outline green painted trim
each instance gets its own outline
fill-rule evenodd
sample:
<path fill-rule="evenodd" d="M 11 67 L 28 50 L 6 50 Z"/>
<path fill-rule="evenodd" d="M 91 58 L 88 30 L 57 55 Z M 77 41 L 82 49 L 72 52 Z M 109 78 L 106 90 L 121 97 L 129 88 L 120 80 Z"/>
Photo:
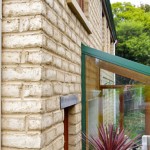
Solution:
<path fill-rule="evenodd" d="M 86 71 L 85 60 L 85 56 L 86 55 L 82 54 L 81 59 L 81 64 L 82 62 L 81 67 L 81 78 L 82 92 L 82 133 L 86 133 Z M 82 150 L 85 150 L 86 148 L 85 142 L 82 142 Z"/>
<path fill-rule="evenodd" d="M 114 21 L 111 7 L 110 0 L 106 0 L 106 7 L 108 12 L 109 18 L 112 28 L 112 33 L 115 41 L 117 38 L 116 31 Z"/>
<path fill-rule="evenodd" d="M 105 61 L 116 65 L 121 67 L 126 68 L 128 69 L 139 73 L 142 74 L 149 76 L 150 76 L 150 67 L 139 63 L 137 63 L 133 61 L 117 56 L 109 54 L 99 50 L 86 46 L 83 44 L 81 45 L 82 49 L 82 52 L 84 55 L 88 55 L 99 59 Z"/>
<path fill-rule="evenodd" d="M 115 26 L 113 16 L 111 7 L 110 0 L 102 0 L 103 7 L 104 9 L 108 24 L 110 28 L 112 35 L 114 41 L 118 39 L 117 38 Z"/>

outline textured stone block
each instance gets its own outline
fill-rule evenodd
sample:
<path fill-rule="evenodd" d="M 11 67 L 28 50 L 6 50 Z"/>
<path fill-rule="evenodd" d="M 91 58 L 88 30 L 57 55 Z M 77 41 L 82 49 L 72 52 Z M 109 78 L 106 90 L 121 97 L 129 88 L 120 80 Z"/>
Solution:
<path fill-rule="evenodd" d="M 65 78 L 64 72 L 60 71 L 57 71 L 57 81 L 64 82 L 64 78 Z"/>
<path fill-rule="evenodd" d="M 56 94 L 62 94 L 62 89 L 63 91 L 62 87 L 63 89 L 62 84 L 63 83 L 58 82 L 60 83 L 55 83 L 53 84 L 54 94 L 58 95 Z"/>
<path fill-rule="evenodd" d="M 4 3 L 3 8 L 3 16 L 9 16 L 7 17 L 14 16 L 19 16 L 32 15 L 30 14 L 34 15 L 41 14 L 41 13 L 45 14 L 46 11 L 44 5 L 41 1 L 37 2 L 39 1 L 35 2 L 27 2 L 25 3 L 21 1 L 20 2 L 12 3 Z"/>
<path fill-rule="evenodd" d="M 43 148 L 41 149 L 44 150 L 53 150 L 53 144 L 51 142 L 50 144 Z"/>
<path fill-rule="evenodd" d="M 14 101 L 10 100 L 12 101 L 6 101 L 6 100 L 2 102 L 2 112 L 5 113 L 9 114 L 16 113 L 38 113 L 42 112 L 43 108 L 42 103 L 41 101 L 34 101 L 36 100 L 31 101 L 27 100 L 29 101 Z"/>
<path fill-rule="evenodd" d="M 81 84 L 81 76 L 76 76 L 76 82 Z"/>
<path fill-rule="evenodd" d="M 71 53 L 70 51 L 66 51 L 66 58 L 70 60 L 72 60 Z"/>
<path fill-rule="evenodd" d="M 71 49 L 71 51 L 73 51 L 74 52 L 74 49 L 75 49 L 75 43 L 71 41 L 70 41 L 70 49 Z M 67 32 L 67 29 L 66 29 L 66 32 Z M 70 31 L 70 32 L 72 32 Z M 68 32 L 69 32 L 69 31 Z M 69 33 L 68 34 L 69 34 Z M 73 54 L 72 55 L 73 55 Z"/>
<path fill-rule="evenodd" d="M 37 30 L 41 29 L 44 23 L 43 24 L 41 15 L 39 15 L 29 18 L 29 30 L 33 31 L 31 30 Z"/>
<path fill-rule="evenodd" d="M 72 80 L 72 76 L 69 74 L 65 74 L 65 82 L 71 82 Z"/>
<path fill-rule="evenodd" d="M 53 8 L 54 2 L 54 0 L 45 0 L 48 5 Z"/>
<path fill-rule="evenodd" d="M 69 25 L 73 30 L 75 27 L 75 22 L 72 20 L 70 20 Z"/>
<path fill-rule="evenodd" d="M 56 150 L 63 148 L 64 146 L 64 136 L 63 135 L 59 137 L 53 142 L 53 145 L 54 149 L 58 149 Z"/>
<path fill-rule="evenodd" d="M 55 35 L 54 33 L 54 29 L 50 23 L 45 19 L 41 20 L 44 21 L 42 23 L 42 27 L 43 29 L 48 35 L 49 36 L 51 37 Z M 47 29 L 47 27 L 48 27 L 48 28 Z"/>
<path fill-rule="evenodd" d="M 53 38 L 57 41 L 61 43 L 61 39 L 62 35 L 60 31 L 58 29 L 54 28 L 54 34 Z"/>
<path fill-rule="evenodd" d="M 65 25 L 63 20 L 62 19 L 58 19 L 58 25 L 59 29 L 63 32 L 65 32 Z"/>
<path fill-rule="evenodd" d="M 75 91 L 74 84 L 69 84 L 69 87 L 70 93 L 74 93 Z"/>
<path fill-rule="evenodd" d="M 69 150 L 82 150 L 82 142 L 81 141 L 77 143 L 75 144 L 77 145 L 69 145 Z"/>
<path fill-rule="evenodd" d="M 62 12 L 62 10 L 58 2 L 56 1 L 54 1 L 54 7 L 53 7 L 56 13 L 60 16 L 61 16 Z"/>
<path fill-rule="evenodd" d="M 53 85 L 50 83 L 43 83 L 42 86 L 42 96 L 48 97 L 53 95 L 54 91 L 53 89 Z"/>
<path fill-rule="evenodd" d="M 62 60 L 58 57 L 55 57 L 54 55 L 52 64 L 57 67 L 60 68 L 61 68 L 62 64 Z"/>
<path fill-rule="evenodd" d="M 47 46 L 49 50 L 55 52 L 57 48 L 56 47 L 56 43 L 52 40 L 51 39 L 47 39 Z"/>
<path fill-rule="evenodd" d="M 45 131 L 45 133 L 46 139 L 45 144 L 48 145 L 56 138 L 56 132 L 54 127 L 51 128 Z M 52 146 L 52 145 L 51 144 L 51 146 Z"/>
<path fill-rule="evenodd" d="M 20 131 L 26 130 L 25 129 L 25 116 L 9 116 L 3 115 L 2 120 L 2 129 L 5 130 Z"/>
<path fill-rule="evenodd" d="M 47 64 L 51 64 L 53 60 L 52 57 L 52 55 L 50 53 L 42 52 L 42 63 Z"/>
<path fill-rule="evenodd" d="M 36 52 L 28 52 L 26 55 L 25 60 L 26 58 L 25 62 L 34 64 L 38 64 L 42 63 L 42 54 L 44 54 L 40 51 Z M 39 50 L 40 50 L 40 49 L 39 48 Z"/>
<path fill-rule="evenodd" d="M 16 52 L 4 51 L 2 54 L 2 63 L 5 64 L 19 64 L 21 61 L 21 53 L 20 52 Z"/>
<path fill-rule="evenodd" d="M 56 13 L 55 13 L 49 9 L 47 9 L 47 17 L 51 23 L 54 23 L 52 24 L 57 25 L 58 20 L 57 17 Z"/>
<path fill-rule="evenodd" d="M 38 84 L 24 84 L 23 92 L 23 96 L 26 97 L 41 97 L 42 93 L 42 85 L 37 83 Z"/>
<path fill-rule="evenodd" d="M 27 31 L 29 30 L 30 22 L 29 24 L 29 19 L 27 18 L 23 18 L 25 19 L 21 19 L 19 23 L 19 30 L 20 32 Z"/>
<path fill-rule="evenodd" d="M 65 46 L 69 48 L 69 39 L 65 36 L 63 34 L 62 39 L 62 41 Z"/>
<path fill-rule="evenodd" d="M 70 70 L 69 69 L 69 63 L 66 61 L 62 61 L 62 69 L 66 71 Z"/>
<path fill-rule="evenodd" d="M 54 123 L 57 123 L 62 122 L 64 118 L 64 114 L 63 110 L 60 110 L 53 112 Z"/>
<path fill-rule="evenodd" d="M 71 108 L 69 112 L 70 114 L 74 114 L 82 112 L 81 111 L 81 103 L 78 103 L 78 104 Z"/>
<path fill-rule="evenodd" d="M 57 71 L 53 68 L 45 68 L 43 72 L 42 72 L 43 74 L 43 78 L 41 78 L 45 80 L 56 81 L 57 79 Z"/>
<path fill-rule="evenodd" d="M 69 65 L 69 70 L 70 72 L 74 72 L 75 68 L 76 67 L 72 64 Z"/>
<path fill-rule="evenodd" d="M 60 123 L 56 125 L 55 128 L 56 135 L 57 137 L 64 134 L 64 123 Z"/>
<path fill-rule="evenodd" d="M 62 93 L 66 95 L 67 94 L 69 94 L 69 85 L 64 83 L 63 85 L 62 92 Z"/>
<path fill-rule="evenodd" d="M 69 145 L 73 145 L 76 146 L 78 142 L 79 143 L 82 139 L 81 133 L 79 133 L 75 135 L 70 135 L 69 138 Z"/>
<path fill-rule="evenodd" d="M 28 130 L 41 130 L 42 128 L 42 115 L 32 115 L 28 117 L 27 116 L 27 120 Z"/>
<path fill-rule="evenodd" d="M 24 35 L 20 35 L 16 34 L 18 35 L 3 35 L 3 47 L 8 48 L 20 48 L 29 47 L 33 47 L 42 46 L 42 45 L 44 41 L 44 36 L 43 38 L 42 34 L 34 34 Z"/>
<path fill-rule="evenodd" d="M 16 98 L 21 96 L 21 90 L 22 86 L 19 84 L 2 84 L 2 97 L 15 97 Z"/>
<path fill-rule="evenodd" d="M 60 45 L 58 45 L 57 48 L 57 53 L 62 56 L 65 57 L 65 51 L 64 47 L 63 47 Z"/>
<path fill-rule="evenodd" d="M 41 148 L 41 134 L 39 133 L 35 133 L 37 132 L 28 134 L 18 133 L 13 133 L 15 132 L 9 133 L 5 133 L 5 131 L 2 135 L 2 146 L 12 147 L 17 148 Z"/>
<path fill-rule="evenodd" d="M 3 68 L 2 71 L 2 79 L 6 81 L 12 81 L 16 80 L 27 81 L 39 81 L 41 78 L 41 70 L 40 66 L 39 68 L 28 68 L 19 67 L 15 68 Z"/>
<path fill-rule="evenodd" d="M 42 129 L 45 129 L 52 126 L 54 123 L 54 117 L 52 113 L 48 113 L 50 114 L 44 114 L 42 117 Z"/>
<path fill-rule="evenodd" d="M 75 91 L 80 93 L 81 91 L 81 84 L 75 84 Z"/>
<path fill-rule="evenodd" d="M 2 24 L 3 28 L 2 27 L 2 32 L 17 32 L 19 29 L 19 19 L 13 19 L 11 20 L 3 20 Z"/>
<path fill-rule="evenodd" d="M 62 17 L 67 24 L 69 23 L 69 17 L 66 12 L 67 11 L 63 10 L 62 15 Z M 60 1 L 62 1 L 60 0 L 58 0 Z M 63 1 L 65 0 L 62 0 Z"/>
<path fill-rule="evenodd" d="M 65 7 L 66 1 L 67 0 L 58 0 L 63 7 Z"/>
<path fill-rule="evenodd" d="M 77 113 L 79 114 L 69 115 L 69 123 L 72 124 L 78 124 L 81 120 L 81 113 Z"/>
<path fill-rule="evenodd" d="M 45 100 L 46 112 L 52 112 L 52 111 L 60 109 L 60 102 L 59 97 L 52 97 L 52 98 Z"/>
<path fill-rule="evenodd" d="M 71 78 L 71 82 L 75 83 L 76 81 L 76 75 L 72 75 Z"/>
<path fill-rule="evenodd" d="M 74 135 L 80 132 L 81 130 L 81 121 L 80 123 L 73 125 L 69 125 L 69 134 Z"/>
<path fill-rule="evenodd" d="M 72 40 L 76 43 L 77 40 L 76 35 L 73 31 L 71 34 L 71 36 Z"/>
<path fill-rule="evenodd" d="M 81 70 L 80 66 L 75 65 L 77 66 L 75 66 L 75 71 L 77 74 L 81 74 Z"/>

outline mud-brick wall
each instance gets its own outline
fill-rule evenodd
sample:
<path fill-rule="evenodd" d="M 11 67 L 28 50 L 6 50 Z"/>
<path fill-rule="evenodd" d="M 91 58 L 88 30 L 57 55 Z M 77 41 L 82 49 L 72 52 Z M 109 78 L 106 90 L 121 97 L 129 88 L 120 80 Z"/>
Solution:
<path fill-rule="evenodd" d="M 78 104 L 69 109 L 69 150 L 80 150 L 82 145 L 81 142 L 81 47 L 81 42 L 98 49 L 102 49 L 102 5 L 100 0 L 85 1 L 85 13 L 91 25 L 92 34 L 90 36 L 68 6 L 66 0 L 3 0 L 3 38 L 2 61 L 2 150 L 42 150 L 59 150 L 64 148 L 64 110 L 60 108 L 60 96 L 71 94 L 78 94 Z"/>

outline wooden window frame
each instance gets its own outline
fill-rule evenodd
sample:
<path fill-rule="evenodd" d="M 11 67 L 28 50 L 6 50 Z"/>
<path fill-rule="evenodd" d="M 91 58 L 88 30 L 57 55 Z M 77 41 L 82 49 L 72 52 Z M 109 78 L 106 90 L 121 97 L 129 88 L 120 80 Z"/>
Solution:
<path fill-rule="evenodd" d="M 92 33 L 92 29 L 91 31 L 92 28 L 91 25 L 85 15 L 82 9 L 79 5 L 80 5 L 77 0 L 67 0 L 67 3 L 69 7 L 76 17 L 80 22 L 83 26 L 89 35 L 90 34 Z M 84 4 L 83 0 L 82 1 L 81 6 L 84 7 L 83 2 Z M 80 3 L 80 0 L 79 1 Z"/>
<path fill-rule="evenodd" d="M 84 0 L 77 0 L 77 1 L 83 12 L 84 12 Z"/>

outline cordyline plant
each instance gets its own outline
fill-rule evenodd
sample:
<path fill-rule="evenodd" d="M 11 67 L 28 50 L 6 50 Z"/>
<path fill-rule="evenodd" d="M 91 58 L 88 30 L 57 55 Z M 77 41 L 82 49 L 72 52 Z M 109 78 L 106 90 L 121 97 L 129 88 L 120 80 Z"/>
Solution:
<path fill-rule="evenodd" d="M 129 139 L 129 137 L 125 135 L 125 133 L 124 129 L 119 130 L 118 128 L 115 129 L 114 125 L 108 125 L 108 127 L 104 127 L 104 125 L 100 125 L 100 127 L 98 129 L 98 135 L 96 137 L 91 135 L 88 137 L 84 134 L 83 133 L 84 139 L 88 141 L 88 145 L 87 147 L 91 149 L 98 150 L 123 150 L 132 149 L 136 147 L 138 147 L 137 144 L 138 143 L 137 138 L 138 140 L 140 136 L 137 136 L 137 137 L 133 139 Z"/>

